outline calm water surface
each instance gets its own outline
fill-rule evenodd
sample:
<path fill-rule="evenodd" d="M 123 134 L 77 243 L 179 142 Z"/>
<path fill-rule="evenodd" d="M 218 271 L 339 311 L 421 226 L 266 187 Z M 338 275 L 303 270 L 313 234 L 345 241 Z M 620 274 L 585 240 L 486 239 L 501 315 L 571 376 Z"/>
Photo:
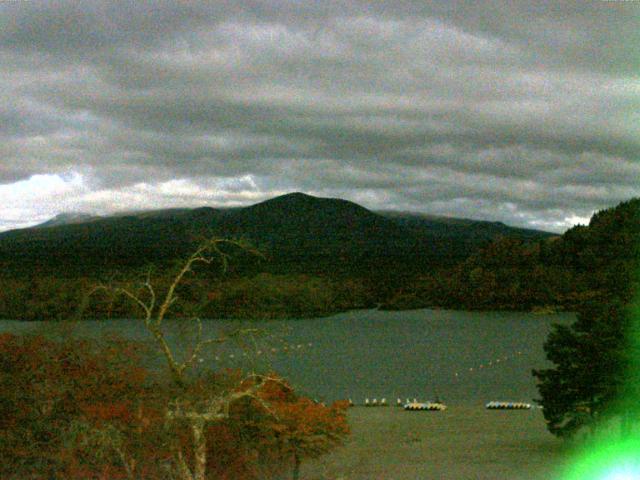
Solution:
<path fill-rule="evenodd" d="M 204 338 L 240 328 L 259 329 L 255 336 L 242 335 L 242 347 L 230 342 L 204 355 L 199 363 L 202 368 L 231 367 L 272 368 L 287 378 L 300 390 L 316 398 L 328 401 L 350 397 L 358 404 L 366 398 L 386 398 L 393 404 L 397 397 L 423 400 L 439 398 L 450 404 L 480 404 L 492 400 L 531 401 L 537 394 L 531 369 L 547 366 L 542 346 L 552 323 L 568 323 L 574 319 L 570 314 L 545 316 L 522 313 L 486 312 L 466 312 L 425 309 L 399 312 L 355 311 L 324 318 L 258 322 L 204 321 Z M 137 340 L 146 340 L 148 336 L 140 322 L 132 320 L 111 320 L 107 321 L 88 321 L 76 324 L 73 330 L 41 322 L 0 321 L 0 331 L 44 331 L 51 335 L 101 337 L 115 335 Z M 187 345 L 193 337 L 190 323 L 183 321 L 167 322 L 168 337 L 174 345 Z"/>

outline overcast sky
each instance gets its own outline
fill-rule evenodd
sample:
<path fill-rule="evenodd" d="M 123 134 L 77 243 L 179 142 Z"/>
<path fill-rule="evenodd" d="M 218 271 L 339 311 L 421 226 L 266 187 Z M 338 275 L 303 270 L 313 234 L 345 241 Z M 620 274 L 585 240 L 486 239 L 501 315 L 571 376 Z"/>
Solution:
<path fill-rule="evenodd" d="M 396 209 L 501 221 L 509 224 L 558 231 L 587 221 L 592 212 L 640 194 L 640 1 L 517 2 L 469 1 L 305 1 L 105 2 L 13 0 L 0 2 L 0 231 L 41 222 L 63 211 L 104 212 L 182 206 L 248 205 L 290 191 L 350 199 L 372 209 Z"/>

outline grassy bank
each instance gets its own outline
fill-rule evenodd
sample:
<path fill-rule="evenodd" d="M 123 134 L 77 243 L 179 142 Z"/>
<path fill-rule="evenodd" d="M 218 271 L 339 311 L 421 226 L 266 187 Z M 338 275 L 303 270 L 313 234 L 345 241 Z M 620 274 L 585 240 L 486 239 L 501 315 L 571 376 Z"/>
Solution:
<path fill-rule="evenodd" d="M 480 405 L 476 407 L 451 407 L 444 412 L 406 412 L 395 407 L 379 408 L 356 407 L 349 410 L 349 420 L 353 431 L 347 445 L 330 455 L 302 466 L 302 480 L 411 480 L 422 479 L 451 480 L 481 479 L 502 480 L 539 480 L 556 478 L 554 473 L 567 457 L 566 446 L 546 431 L 541 411 L 535 409 L 528 411 L 487 411 Z"/>

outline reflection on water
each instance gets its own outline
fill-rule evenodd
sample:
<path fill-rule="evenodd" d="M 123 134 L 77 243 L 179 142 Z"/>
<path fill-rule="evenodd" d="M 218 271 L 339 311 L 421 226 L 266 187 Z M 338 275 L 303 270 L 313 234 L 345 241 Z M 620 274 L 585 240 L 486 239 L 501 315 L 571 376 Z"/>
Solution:
<path fill-rule="evenodd" d="M 396 398 L 432 399 L 437 396 L 451 404 L 476 404 L 494 400 L 530 401 L 537 396 L 531 369 L 543 367 L 546 363 L 542 346 L 553 322 L 570 322 L 574 317 L 569 314 L 546 316 L 519 313 L 424 310 L 389 312 L 367 310 L 349 312 L 325 318 L 258 322 L 203 321 L 204 339 L 245 329 L 245 333 L 203 355 L 197 365 L 213 368 L 241 366 L 256 369 L 272 368 L 287 378 L 300 390 L 316 398 L 328 401 L 341 398 L 351 398 L 356 402 L 363 402 L 365 398 L 386 398 L 393 404 Z M 72 327 L 61 325 L 0 321 L 0 331 L 45 331 L 50 335 L 66 337 L 70 335 L 102 338 L 116 335 L 133 340 L 145 340 L 149 338 L 141 322 L 131 320 L 84 321 Z M 174 346 L 189 345 L 194 336 L 193 322 L 175 321 L 166 324 L 168 338 Z"/>

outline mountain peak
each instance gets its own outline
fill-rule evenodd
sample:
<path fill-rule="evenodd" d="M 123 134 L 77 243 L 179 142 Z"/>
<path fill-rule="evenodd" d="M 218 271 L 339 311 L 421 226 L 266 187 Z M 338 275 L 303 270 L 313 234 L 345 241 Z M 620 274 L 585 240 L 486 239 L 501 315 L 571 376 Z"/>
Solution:
<path fill-rule="evenodd" d="M 278 216 L 285 215 L 288 221 L 295 221 L 294 217 L 301 222 L 309 221 L 321 223 L 342 218 L 367 218 L 371 219 L 380 217 L 362 206 L 348 200 L 336 198 L 319 197 L 300 192 L 293 192 L 267 200 L 244 209 L 246 213 L 253 212 L 262 216 Z"/>
<path fill-rule="evenodd" d="M 304 193 L 305 192 L 295 191 L 297 192 L 293 192 L 281 195 L 280 197 L 275 197 L 278 198 L 301 199 L 306 198 L 310 199 L 315 198 L 320 198 Z"/>
<path fill-rule="evenodd" d="M 306 202 L 321 201 L 327 199 L 320 197 L 318 197 L 301 192 L 293 192 L 285 194 L 269 199 L 262 203 L 272 202 L 279 203 Z"/>

